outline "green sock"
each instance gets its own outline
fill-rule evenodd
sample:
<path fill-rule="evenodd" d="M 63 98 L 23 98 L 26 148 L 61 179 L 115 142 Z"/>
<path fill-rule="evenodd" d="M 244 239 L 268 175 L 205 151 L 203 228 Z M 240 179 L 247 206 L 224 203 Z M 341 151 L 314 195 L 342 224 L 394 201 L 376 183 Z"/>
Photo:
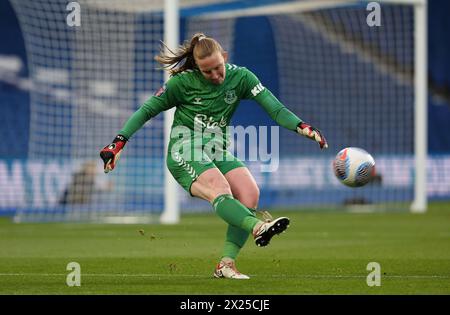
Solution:
<path fill-rule="evenodd" d="M 228 225 L 226 236 L 225 245 L 224 245 L 222 258 L 225 257 L 229 257 L 235 260 L 237 256 L 247 240 L 250 234 L 246 231 L 240 228 L 236 227 L 232 225 Z"/>
<path fill-rule="evenodd" d="M 232 225 L 228 225 L 226 236 L 225 245 L 224 245 L 222 258 L 227 257 L 231 258 L 231 259 L 235 260 L 240 251 L 245 244 L 250 234 L 246 231 L 240 228 L 236 227 Z M 256 210 L 249 208 L 248 209 L 254 214 Z"/>
<path fill-rule="evenodd" d="M 217 197 L 213 202 L 213 206 L 217 213 L 223 220 L 229 224 L 240 228 L 249 233 L 253 233 L 253 228 L 256 224 L 260 222 L 250 210 L 232 196 L 232 195 L 225 194 Z"/>

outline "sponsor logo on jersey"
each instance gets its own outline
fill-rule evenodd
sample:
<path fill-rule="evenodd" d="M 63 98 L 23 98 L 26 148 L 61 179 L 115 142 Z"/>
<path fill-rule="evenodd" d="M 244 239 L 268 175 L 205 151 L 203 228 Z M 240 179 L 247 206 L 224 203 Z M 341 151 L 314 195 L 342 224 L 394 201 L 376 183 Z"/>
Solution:
<path fill-rule="evenodd" d="M 160 87 L 154 95 L 158 97 L 162 95 L 166 90 L 166 86 L 165 84 L 161 87 Z"/>
<path fill-rule="evenodd" d="M 225 96 L 224 101 L 228 104 L 230 105 L 236 102 L 237 100 L 237 96 L 235 90 L 230 90 L 225 92 Z"/>
<path fill-rule="evenodd" d="M 260 83 L 258 84 L 253 88 L 252 88 L 251 92 L 254 97 L 256 96 L 266 88 Z"/>
<path fill-rule="evenodd" d="M 220 121 L 217 122 L 213 117 L 202 114 L 197 114 L 194 119 L 194 123 L 202 127 L 203 128 L 207 128 L 209 129 L 219 127 L 226 127 L 227 123 L 225 117 L 221 117 Z"/>

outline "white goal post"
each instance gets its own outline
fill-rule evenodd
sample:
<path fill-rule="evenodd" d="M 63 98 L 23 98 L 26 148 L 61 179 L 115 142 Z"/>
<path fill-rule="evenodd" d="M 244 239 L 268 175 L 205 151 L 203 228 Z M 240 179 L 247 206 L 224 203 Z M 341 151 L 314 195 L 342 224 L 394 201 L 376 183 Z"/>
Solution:
<path fill-rule="evenodd" d="M 414 200 L 411 206 L 411 212 L 424 213 L 427 209 L 427 153 L 428 149 L 427 142 L 427 124 L 428 120 L 427 109 L 428 105 L 427 96 L 428 87 L 427 72 L 427 18 L 427 0 L 415 1 L 414 7 L 415 27 L 415 69 L 414 82 L 416 94 L 415 101 L 415 127 L 414 133 L 415 153 L 415 165 L 416 175 L 414 185 Z"/>
<path fill-rule="evenodd" d="M 174 224 L 179 222 L 180 212 L 178 196 L 178 185 L 166 167 L 165 170 L 165 207 L 160 219 L 161 223 L 166 224 Z M 164 14 L 164 41 L 169 48 L 173 50 L 179 45 L 179 0 L 174 0 L 172 1 L 165 1 Z M 164 137 L 166 145 L 166 153 L 167 151 L 167 147 L 170 139 L 171 125 L 173 119 L 175 108 L 165 112 L 164 117 Z M 166 71 L 165 76 L 165 80 L 169 80 L 169 75 Z"/>

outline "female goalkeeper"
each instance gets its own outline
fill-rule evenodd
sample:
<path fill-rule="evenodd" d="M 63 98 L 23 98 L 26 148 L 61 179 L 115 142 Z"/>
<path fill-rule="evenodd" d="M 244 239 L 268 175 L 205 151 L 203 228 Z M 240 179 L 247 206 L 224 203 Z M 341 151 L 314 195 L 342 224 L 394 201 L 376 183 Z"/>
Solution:
<path fill-rule="evenodd" d="M 106 173 L 114 168 L 128 139 L 148 121 L 163 111 L 176 107 L 167 157 L 167 166 L 178 183 L 193 196 L 209 201 L 217 213 L 228 225 L 222 257 L 215 269 L 214 276 L 219 278 L 250 279 L 236 269 L 235 259 L 251 233 L 257 246 L 267 246 L 272 237 L 284 231 L 289 226 L 289 218 L 283 217 L 272 220 L 261 221 L 255 215 L 259 199 L 259 189 L 253 177 L 243 162 L 234 156 L 225 148 L 215 145 L 215 152 L 204 150 L 216 137 L 211 138 L 208 129 L 220 129 L 226 136 L 226 129 L 241 99 L 254 99 L 281 126 L 305 136 L 319 143 L 321 149 L 328 146 L 325 138 L 319 130 L 304 122 L 289 110 L 268 90 L 263 86 L 255 75 L 248 69 L 227 63 L 227 54 L 216 40 L 199 33 L 170 55 L 162 52 L 155 58 L 172 76 L 155 95 L 151 97 L 130 117 L 111 144 L 103 148 L 100 153 Z M 184 136 L 180 150 L 180 134 Z M 190 132 L 186 140 L 186 129 Z"/>

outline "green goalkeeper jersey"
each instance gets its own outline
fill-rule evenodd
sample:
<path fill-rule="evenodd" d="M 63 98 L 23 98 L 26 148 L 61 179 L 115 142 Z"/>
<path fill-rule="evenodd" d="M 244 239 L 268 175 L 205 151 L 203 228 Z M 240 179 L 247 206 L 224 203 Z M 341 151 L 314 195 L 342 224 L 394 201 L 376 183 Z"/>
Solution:
<path fill-rule="evenodd" d="M 269 90 L 264 87 L 256 76 L 246 68 L 226 63 L 226 74 L 224 82 L 220 85 L 216 85 L 206 80 L 198 69 L 188 70 L 172 76 L 160 90 L 146 101 L 130 118 L 119 133 L 123 135 L 129 139 L 143 124 L 163 111 L 176 107 L 172 128 L 183 126 L 193 131 L 198 130 L 221 128 L 224 134 L 241 99 L 253 99 L 259 103 L 272 118 L 281 126 L 294 131 L 301 120 L 284 106 Z"/>

